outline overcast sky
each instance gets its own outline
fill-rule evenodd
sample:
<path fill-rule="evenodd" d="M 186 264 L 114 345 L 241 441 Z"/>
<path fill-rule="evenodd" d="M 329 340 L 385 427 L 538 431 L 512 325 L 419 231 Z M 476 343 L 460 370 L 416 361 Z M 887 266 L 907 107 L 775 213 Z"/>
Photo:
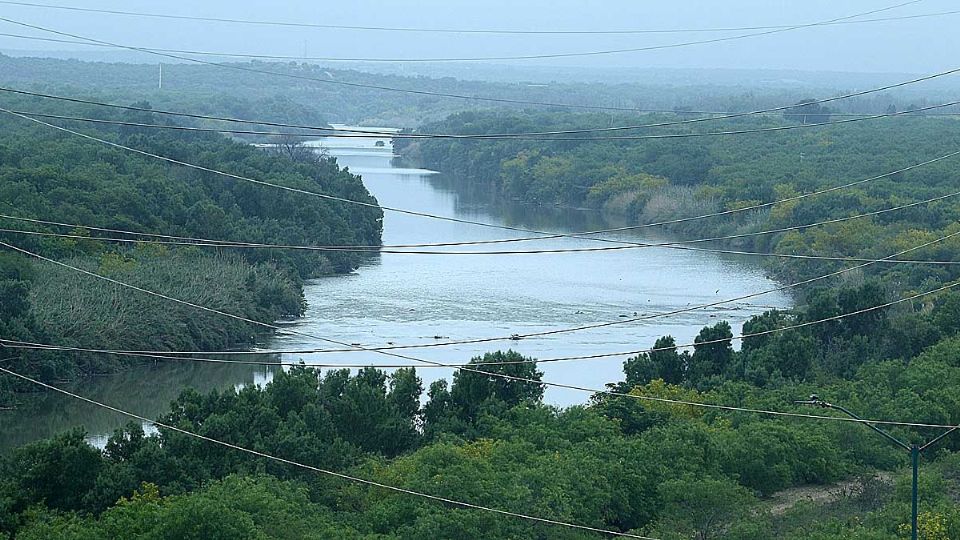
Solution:
<path fill-rule="evenodd" d="M 276 2 L 235 0 L 171 0 L 164 2 L 133 0 L 60 0 L 60 5 L 216 17 L 353 25 L 528 30 L 591 30 L 734 27 L 814 23 L 895 5 L 905 0 L 670 0 L 493 0 L 471 1 L 431 0 L 399 1 L 373 0 L 300 0 Z M 650 46 L 747 34 L 752 31 L 618 36 L 518 36 L 433 34 L 289 28 L 152 19 L 0 5 L 0 17 L 132 46 L 294 56 L 379 57 L 471 57 L 572 52 Z M 568 65 L 703 68 L 759 68 L 875 72 L 930 72 L 960 66 L 958 31 L 960 14 L 910 20 L 804 28 L 727 42 L 634 53 L 551 60 L 526 61 L 526 65 Z M 960 8 L 953 0 L 925 0 L 864 18 L 933 13 Z M 89 48 L 0 37 L 0 49 L 97 50 Z M 42 36 L 46 34 L 0 21 L 0 32 Z"/>

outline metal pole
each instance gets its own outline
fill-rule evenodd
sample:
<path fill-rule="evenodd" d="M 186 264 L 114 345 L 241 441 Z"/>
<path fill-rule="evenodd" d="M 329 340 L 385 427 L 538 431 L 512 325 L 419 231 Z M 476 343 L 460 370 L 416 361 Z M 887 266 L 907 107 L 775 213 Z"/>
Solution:
<path fill-rule="evenodd" d="M 909 445 L 883 430 L 868 422 L 862 422 L 869 428 L 884 436 L 888 440 L 910 452 L 910 464 L 913 469 L 913 483 L 911 496 L 910 535 L 911 540 L 918 540 L 919 530 L 917 523 L 917 510 L 920 500 L 920 490 L 917 484 L 920 476 L 920 453 L 954 432 L 960 430 L 960 426 L 955 426 L 945 431 L 922 446 L 918 444 Z M 846 408 L 825 401 L 815 394 L 808 400 L 793 401 L 799 405 L 811 405 L 839 411 L 858 420 L 863 420 Z"/>
<path fill-rule="evenodd" d="M 918 540 L 918 477 L 919 469 L 920 447 L 915 444 L 911 446 L 912 476 L 912 517 L 911 515 L 912 540 Z"/>
<path fill-rule="evenodd" d="M 911 536 L 912 540 L 918 540 L 918 507 L 919 493 L 918 488 L 919 462 L 921 453 L 932 445 L 938 442 L 947 436 L 959 430 L 960 426 L 954 426 L 923 445 L 914 444 L 908 445 L 876 426 L 868 422 L 862 422 L 867 426 L 890 441 L 910 452 L 912 469 L 912 499 Z M 816 406 L 838 410 L 857 420 L 863 420 L 851 411 L 841 406 L 832 404 L 821 399 L 816 395 L 812 395 L 809 400 L 798 400 L 793 403 Z"/>

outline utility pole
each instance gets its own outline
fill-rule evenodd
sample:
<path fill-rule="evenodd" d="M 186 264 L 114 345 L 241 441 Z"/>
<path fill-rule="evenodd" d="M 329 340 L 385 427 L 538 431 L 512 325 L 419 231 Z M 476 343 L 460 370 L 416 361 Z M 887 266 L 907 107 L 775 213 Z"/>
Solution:
<path fill-rule="evenodd" d="M 162 62 L 159 65 L 159 70 L 158 89 L 162 91 L 163 77 Z"/>
<path fill-rule="evenodd" d="M 920 454 L 925 450 L 960 428 L 960 426 L 955 426 L 922 445 L 904 443 L 887 432 L 868 422 L 861 422 L 887 439 L 910 453 L 912 470 L 912 491 L 911 540 L 918 540 L 918 482 Z M 800 400 L 793 402 L 796 404 L 816 406 L 840 411 L 857 420 L 864 420 L 844 407 L 826 402 L 814 394 L 807 400 Z"/>

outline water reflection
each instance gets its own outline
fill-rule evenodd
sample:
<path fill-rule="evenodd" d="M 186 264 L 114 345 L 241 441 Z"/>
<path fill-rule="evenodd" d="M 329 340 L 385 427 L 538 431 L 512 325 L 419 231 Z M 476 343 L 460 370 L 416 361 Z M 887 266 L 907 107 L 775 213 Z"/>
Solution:
<path fill-rule="evenodd" d="M 185 388 L 193 388 L 201 392 L 229 389 L 246 384 L 263 384 L 271 378 L 274 368 L 224 364 L 202 364 L 185 361 L 172 361 L 135 367 L 118 374 L 93 378 L 59 386 L 83 396 L 154 419 L 168 411 L 171 404 Z M 77 427 L 84 428 L 92 444 L 102 447 L 112 431 L 132 421 L 129 417 L 53 392 L 22 395 L 15 410 L 0 411 L 0 452 Z"/>

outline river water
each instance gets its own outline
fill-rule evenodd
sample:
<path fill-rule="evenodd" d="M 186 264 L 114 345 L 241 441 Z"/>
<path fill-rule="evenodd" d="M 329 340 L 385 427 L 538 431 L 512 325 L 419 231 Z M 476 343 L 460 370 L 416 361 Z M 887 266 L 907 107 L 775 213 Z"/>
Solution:
<path fill-rule="evenodd" d="M 753 258 L 656 248 L 602 252 L 523 255 L 434 255 L 382 254 L 372 258 L 352 274 L 311 280 L 304 289 L 309 306 L 305 317 L 290 326 L 298 331 L 361 346 L 430 345 L 449 340 L 508 336 L 644 316 L 776 288 Z M 315 142 L 358 175 L 381 204 L 475 221 L 563 233 L 606 227 L 610 224 L 595 212 L 575 209 L 550 209 L 498 204 L 460 193 L 451 180 L 424 170 L 391 168 L 391 144 L 376 146 L 377 139 Z M 629 351 L 652 346 L 655 339 L 669 333 L 680 343 L 690 343 L 702 327 L 727 319 L 738 333 L 745 320 L 772 307 L 790 307 L 790 298 L 780 292 L 725 306 L 596 329 L 521 340 L 404 350 L 399 353 L 438 362 L 461 363 L 489 351 L 511 349 L 539 359 Z M 180 364 L 141 367 L 116 375 L 65 385 L 80 394 L 153 418 L 163 413 L 184 387 L 204 391 L 270 382 L 273 370 L 239 365 Z M 93 444 L 103 444 L 105 436 L 128 421 L 120 415 L 49 393 L 25 397 L 15 411 L 0 411 L 0 451 L 77 426 L 85 427 Z M 529 236 L 519 233 L 387 212 L 384 219 L 384 244 L 397 244 L 468 241 Z M 622 378 L 623 354 L 609 358 L 540 364 L 545 380 L 599 389 Z M 284 356 L 284 360 L 352 364 L 391 364 L 412 362 L 364 351 Z M 605 245 L 584 239 L 562 238 L 501 245 L 452 248 L 458 250 L 583 248 Z M 260 345 L 272 349 L 340 348 L 321 341 L 296 335 L 279 335 Z M 546 401 L 560 406 L 585 402 L 588 393 L 547 387 Z M 425 387 L 438 378 L 451 378 L 450 368 L 418 368 Z M 623 234 L 622 239 L 657 243 L 667 238 L 648 232 Z"/>

